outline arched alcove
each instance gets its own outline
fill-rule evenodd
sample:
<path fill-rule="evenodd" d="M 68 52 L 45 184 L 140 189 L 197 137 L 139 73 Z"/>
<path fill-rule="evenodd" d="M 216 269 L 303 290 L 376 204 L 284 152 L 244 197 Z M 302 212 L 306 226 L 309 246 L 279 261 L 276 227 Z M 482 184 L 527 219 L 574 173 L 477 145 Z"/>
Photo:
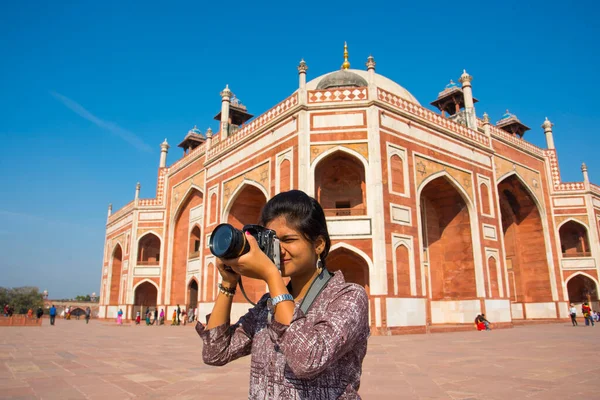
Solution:
<path fill-rule="evenodd" d="M 343 151 L 336 151 L 319 161 L 315 169 L 315 190 L 316 198 L 323 208 L 326 216 L 339 216 L 362 215 L 366 215 L 366 194 L 365 171 L 363 164 L 355 157 Z"/>
<path fill-rule="evenodd" d="M 161 243 L 159 237 L 152 233 L 148 233 L 139 239 L 138 246 L 138 252 L 137 265 L 158 265 L 160 261 L 160 251 Z"/>
<path fill-rule="evenodd" d="M 591 253 L 590 248 L 587 228 L 582 224 L 573 220 L 569 220 L 560 226 L 559 233 L 561 245 L 561 249 L 563 257 L 591 257 Z"/>

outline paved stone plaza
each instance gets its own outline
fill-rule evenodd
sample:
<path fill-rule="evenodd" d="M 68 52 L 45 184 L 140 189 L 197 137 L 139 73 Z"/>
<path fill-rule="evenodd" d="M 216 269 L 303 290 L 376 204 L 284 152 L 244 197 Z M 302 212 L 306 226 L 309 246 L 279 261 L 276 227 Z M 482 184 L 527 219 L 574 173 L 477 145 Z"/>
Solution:
<path fill-rule="evenodd" d="M 45 319 L 42 327 L 0 327 L 0 398 L 85 399 L 171 398 L 184 399 L 240 399 L 248 397 L 249 358 L 244 358 L 222 368 L 205 366 L 201 359 L 201 341 L 192 327 L 114 325 L 107 322 L 92 321 L 88 326 L 83 320 L 59 321 L 52 328 Z M 600 399 L 600 353 L 597 349 L 600 328 L 572 327 L 569 323 L 552 324 L 523 326 L 489 332 L 465 332 L 371 338 L 365 361 L 360 394 L 367 399 Z"/>

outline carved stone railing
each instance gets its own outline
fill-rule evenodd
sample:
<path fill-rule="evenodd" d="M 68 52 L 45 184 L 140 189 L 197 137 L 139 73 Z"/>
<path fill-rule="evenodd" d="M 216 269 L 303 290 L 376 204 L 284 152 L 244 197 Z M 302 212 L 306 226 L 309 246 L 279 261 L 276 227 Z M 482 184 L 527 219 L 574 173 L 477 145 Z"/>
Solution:
<path fill-rule="evenodd" d="M 137 261 L 136 265 L 139 266 L 157 266 L 161 263 L 160 262 L 155 260 L 153 261 Z"/>
<path fill-rule="evenodd" d="M 592 192 L 598 195 L 600 195 L 600 186 L 594 184 L 590 184 L 590 188 Z"/>
<path fill-rule="evenodd" d="M 432 122 L 439 126 L 449 130 L 472 141 L 489 147 L 490 143 L 489 138 L 484 134 L 468 128 L 425 108 L 421 106 L 406 100 L 382 89 L 378 88 L 377 91 L 378 95 L 378 99 L 391 105 L 399 109 L 414 115 L 425 120 Z"/>
<path fill-rule="evenodd" d="M 564 258 L 573 258 L 580 257 L 578 258 L 585 257 L 591 257 L 591 252 L 577 252 L 573 253 L 563 253 L 562 256 Z"/>
<path fill-rule="evenodd" d="M 266 112 L 252 120 L 252 121 L 238 130 L 235 134 L 224 139 L 216 143 L 211 143 L 211 147 L 208 152 L 208 158 L 210 159 L 239 142 L 246 137 L 252 134 L 267 124 L 283 114 L 293 107 L 298 104 L 298 96 L 296 92 L 294 94 L 281 102 Z"/>
<path fill-rule="evenodd" d="M 326 217 L 337 216 L 362 216 L 366 215 L 366 209 L 340 208 L 336 208 L 334 209 L 324 209 L 324 212 Z"/>
<path fill-rule="evenodd" d="M 112 214 L 108 219 L 108 224 L 110 224 L 127 214 L 133 210 L 135 205 L 134 201 L 131 201 L 119 210 Z"/>
<path fill-rule="evenodd" d="M 522 139 L 515 135 L 513 135 L 491 124 L 490 125 L 490 131 L 491 135 L 501 139 L 509 143 L 514 145 L 519 148 L 525 150 L 538 156 L 543 157 L 544 155 L 544 149 L 536 146 Z"/>
<path fill-rule="evenodd" d="M 163 204 L 164 194 L 164 185 L 166 176 L 169 171 L 169 168 L 161 168 L 159 171 L 159 177 L 158 175 L 156 194 L 156 198 L 152 199 L 139 199 L 138 206 L 155 206 Z"/>

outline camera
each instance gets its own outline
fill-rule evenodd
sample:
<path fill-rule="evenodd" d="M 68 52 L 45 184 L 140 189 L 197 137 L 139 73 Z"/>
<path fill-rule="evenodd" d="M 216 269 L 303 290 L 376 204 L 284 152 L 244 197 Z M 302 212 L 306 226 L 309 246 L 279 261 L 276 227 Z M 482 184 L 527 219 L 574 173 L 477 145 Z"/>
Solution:
<path fill-rule="evenodd" d="M 213 231 L 210 238 L 209 245 L 210 250 L 213 255 L 219 258 L 228 259 L 239 257 L 249 252 L 250 246 L 246 238 L 245 232 L 249 232 L 256 240 L 261 251 L 267 255 L 274 263 L 278 270 L 281 270 L 280 251 L 280 244 L 275 231 L 271 230 L 259 225 L 245 225 L 241 231 L 228 224 L 219 224 Z"/>

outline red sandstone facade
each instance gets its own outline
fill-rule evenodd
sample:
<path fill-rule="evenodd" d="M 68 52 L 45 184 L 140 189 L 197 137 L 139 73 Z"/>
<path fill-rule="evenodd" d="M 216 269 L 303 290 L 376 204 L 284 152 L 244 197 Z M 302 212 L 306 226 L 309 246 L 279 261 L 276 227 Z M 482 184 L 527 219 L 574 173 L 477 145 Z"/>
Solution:
<path fill-rule="evenodd" d="M 297 187 L 318 198 L 326 212 L 333 245 L 326 264 L 332 271 L 342 270 L 348 280 L 363 285 L 370 296 L 370 319 L 374 333 L 424 332 L 441 327 L 471 324 L 476 315 L 483 312 L 492 321 L 509 326 L 516 320 L 567 318 L 567 302 L 597 301 L 600 254 L 600 187 L 590 183 L 584 168 L 584 182 L 561 183 L 550 121 L 543 122 L 548 148 L 543 150 L 520 138 L 528 128 L 509 113 L 494 126 L 487 117 L 476 118 L 469 74 L 461 75 L 462 87 L 450 84 L 432 104 L 442 111 L 441 115 L 425 108 L 403 87 L 375 73 L 375 61 L 369 57 L 366 71 L 343 69 L 306 82 L 306 63 L 299 64 L 299 90 L 254 120 L 227 87 L 221 94 L 220 132 L 203 134 L 194 128 L 183 141 L 184 157 L 167 167 L 167 144 L 163 142 L 156 199 L 139 199 L 139 185 L 133 201 L 108 217 L 100 300 L 100 317 L 114 317 L 120 307 L 131 317 L 143 306 L 166 308 L 168 318 L 178 303 L 184 308 L 198 307 L 201 318 L 213 308 L 219 276 L 207 243 L 216 224 L 226 222 L 239 226 L 257 221 L 261 208 L 274 194 Z M 248 294 L 256 300 L 265 292 L 265 283 L 244 279 Z M 244 314 L 248 306 L 239 294 L 233 306 L 234 317 Z"/>

